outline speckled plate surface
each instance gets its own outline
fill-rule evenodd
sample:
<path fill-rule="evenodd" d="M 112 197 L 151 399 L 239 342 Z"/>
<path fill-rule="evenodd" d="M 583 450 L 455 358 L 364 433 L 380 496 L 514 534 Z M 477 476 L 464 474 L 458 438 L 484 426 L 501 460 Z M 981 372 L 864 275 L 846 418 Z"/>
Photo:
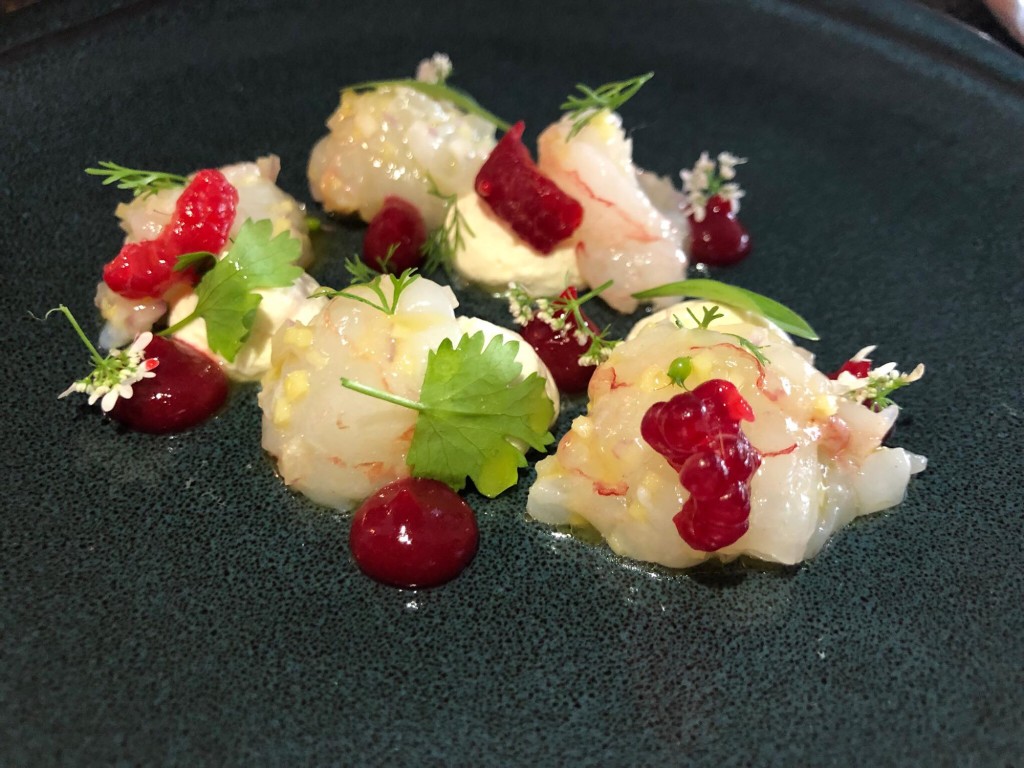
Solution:
<path fill-rule="evenodd" d="M 826 3 L 738 0 L 406 4 L 306 2 L 111 3 L 121 10 L 74 29 L 33 39 L 29 26 L 50 14 L 45 4 L 14 18 L 0 34 L 0 228 L 4 423 L 2 527 L 0 531 L 0 764 L 92 764 L 832 764 L 1019 764 L 1024 751 L 1021 368 L 1024 330 L 1024 65 L 1017 57 L 924 10 L 893 0 Z M 86 362 L 66 324 L 30 319 L 63 300 L 95 330 L 91 287 L 120 240 L 111 212 L 120 195 L 80 172 L 101 158 L 181 172 L 276 151 L 284 160 L 283 187 L 305 200 L 304 161 L 344 83 L 406 74 L 435 49 L 452 54 L 459 83 L 500 115 L 524 118 L 535 136 L 575 82 L 601 83 L 651 69 L 657 76 L 624 111 L 641 165 L 672 175 L 706 148 L 746 155 L 744 218 L 757 243 L 754 257 L 722 277 L 778 298 L 806 315 L 824 337 L 814 348 L 827 368 L 867 343 L 879 343 L 881 357 L 929 366 L 926 380 L 906 391 L 896 442 L 932 460 L 901 506 L 846 529 L 816 560 L 793 570 L 672 573 L 619 561 L 608 550 L 556 535 L 523 517 L 527 473 L 519 490 L 492 502 L 469 496 L 481 519 L 481 550 L 466 574 L 446 587 L 412 593 L 383 587 L 359 575 L 346 550 L 348 518 L 289 494 L 261 452 L 254 388 L 237 388 L 227 413 L 192 433 L 168 439 L 121 433 L 92 410 L 55 398 Z M 359 231 L 339 226 L 322 238 L 319 274 L 330 282 Z M 466 306 L 499 320 L 504 309 L 481 295 L 466 294 Z"/>

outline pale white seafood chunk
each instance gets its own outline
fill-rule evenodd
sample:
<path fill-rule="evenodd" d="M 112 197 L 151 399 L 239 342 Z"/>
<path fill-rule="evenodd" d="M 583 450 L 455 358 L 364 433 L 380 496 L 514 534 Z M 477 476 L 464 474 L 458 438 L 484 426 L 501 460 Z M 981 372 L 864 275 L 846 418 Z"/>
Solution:
<path fill-rule="evenodd" d="M 597 369 L 590 385 L 588 412 L 575 420 L 554 454 L 537 464 L 537 481 L 530 491 L 527 511 L 532 517 L 551 524 L 590 525 L 599 531 L 614 551 L 628 557 L 675 567 L 690 567 L 713 556 L 728 561 L 742 554 L 791 565 L 817 553 L 833 532 L 857 516 L 881 510 L 901 501 L 911 474 L 924 464 L 902 449 L 881 448 L 881 442 L 896 415 L 895 405 L 879 413 L 837 396 L 834 383 L 812 366 L 812 356 L 767 326 L 748 323 L 735 311 L 736 322 L 720 325 L 721 331 L 680 328 L 670 319 L 650 323 L 613 350 L 608 360 Z M 675 471 L 640 435 L 640 421 L 653 403 L 668 400 L 682 391 L 671 383 L 666 373 L 673 359 L 685 355 L 692 358 L 692 372 L 685 382 L 692 388 L 711 377 L 731 380 L 754 410 L 755 421 L 742 423 L 743 432 L 762 456 L 762 464 L 751 480 L 749 530 L 734 543 L 711 554 L 692 549 L 680 536 L 672 520 L 688 497 Z M 762 366 L 730 333 L 752 338 L 770 362 Z"/>
<path fill-rule="evenodd" d="M 272 338 L 271 368 L 265 377 L 259 400 L 263 413 L 263 446 L 275 459 L 283 481 L 315 502 L 347 510 L 385 484 L 409 475 L 406 458 L 414 430 L 417 412 L 342 387 L 338 381 L 343 376 L 408 399 L 418 399 L 429 354 L 446 338 L 455 343 L 466 333 L 484 332 L 486 336 L 500 335 L 520 341 L 518 360 L 523 364 L 522 378 L 532 371 L 547 373 L 531 348 L 515 334 L 483 321 L 455 316 L 457 301 L 450 289 L 421 277 L 403 289 L 393 316 L 344 295 L 331 300 L 317 316 L 305 323 L 287 323 Z M 358 285 L 347 290 L 376 301 L 369 288 Z M 379 285 L 389 299 L 393 296 L 393 282 L 385 279 Z"/>
<path fill-rule="evenodd" d="M 546 128 L 538 140 L 539 169 L 580 203 L 584 210 L 583 222 L 574 235 L 577 245 L 577 265 L 583 280 L 592 287 L 612 279 L 615 283 L 601 296 L 609 305 L 621 312 L 633 312 L 639 304 L 631 294 L 644 289 L 683 279 L 687 260 L 682 247 L 683 233 L 678 215 L 668 216 L 656 206 L 647 192 L 653 188 L 650 180 L 641 183 L 632 160 L 632 142 L 624 134 L 618 114 L 603 109 L 574 138 L 566 141 L 573 122 L 568 116 Z M 661 184 L 654 196 L 660 201 L 673 200 Z"/>
<path fill-rule="evenodd" d="M 327 122 L 330 132 L 313 147 L 308 168 L 311 193 L 329 211 L 344 214 L 358 213 L 365 221 L 372 220 L 388 195 L 401 197 L 419 209 L 429 229 L 440 224 L 444 214 L 441 199 L 431 194 L 431 179 L 442 195 L 461 195 L 472 190 L 476 174 L 494 146 L 494 125 L 480 117 L 464 113 L 450 103 L 438 101 L 408 87 L 396 86 L 357 93 L 351 90 L 342 92 L 340 105 Z"/>
<path fill-rule="evenodd" d="M 256 290 L 262 298 L 255 314 L 249 335 L 232 362 L 209 349 L 205 321 L 200 317 L 173 334 L 215 359 L 231 379 L 241 381 L 258 380 L 269 369 L 271 356 L 270 341 L 275 331 L 288 320 L 305 322 L 313 318 L 328 302 L 323 297 L 309 298 L 320 287 L 316 280 L 305 272 L 289 286 Z M 197 295 L 190 291 L 171 303 L 168 325 L 172 325 L 188 316 L 197 306 Z"/>

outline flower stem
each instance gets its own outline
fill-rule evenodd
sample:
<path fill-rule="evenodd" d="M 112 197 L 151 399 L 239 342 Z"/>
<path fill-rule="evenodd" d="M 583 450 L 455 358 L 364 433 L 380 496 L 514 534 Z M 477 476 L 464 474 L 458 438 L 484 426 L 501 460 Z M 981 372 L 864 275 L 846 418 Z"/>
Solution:
<path fill-rule="evenodd" d="M 65 316 L 79 337 L 87 348 L 95 364 L 100 365 L 104 362 L 104 358 L 90 341 L 69 309 L 66 305 L 61 304 L 57 307 L 50 310 L 46 313 L 47 318 L 53 311 L 59 311 Z"/>
<path fill-rule="evenodd" d="M 341 377 L 340 380 L 341 385 L 356 392 L 389 402 L 404 407 L 418 411 L 425 411 L 426 407 L 422 403 L 395 395 L 360 383 L 345 377 Z"/>

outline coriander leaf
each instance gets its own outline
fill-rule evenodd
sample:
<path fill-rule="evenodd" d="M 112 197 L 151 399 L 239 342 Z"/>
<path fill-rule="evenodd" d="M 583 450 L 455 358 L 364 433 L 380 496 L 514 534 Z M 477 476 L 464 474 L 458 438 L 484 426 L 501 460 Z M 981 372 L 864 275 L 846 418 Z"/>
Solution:
<path fill-rule="evenodd" d="M 483 495 L 494 496 L 517 483 L 519 468 L 527 464 L 524 454 L 509 440 L 516 439 L 540 451 L 554 438 L 547 430 L 554 408 L 544 392 L 544 381 L 536 373 L 515 384 L 522 367 L 515 359 L 518 342 L 505 342 L 497 335 L 486 346 L 483 332 L 463 336 L 456 348 L 447 339 L 429 356 L 420 399 L 426 409 L 420 413 L 407 460 L 415 474 L 432 476 L 459 489 L 468 475 Z"/>
<path fill-rule="evenodd" d="M 207 272 L 196 287 L 197 305 L 190 315 L 161 333 L 168 336 L 193 320 L 201 317 L 206 321 L 207 342 L 211 350 L 232 362 L 249 334 L 255 313 L 262 298 L 255 290 L 291 285 L 304 271 L 294 263 L 301 256 L 301 245 L 286 231 L 273 238 L 273 224 L 268 220 L 247 220 L 242 226 L 228 253 Z"/>
<path fill-rule="evenodd" d="M 819 336 L 809 324 L 797 313 L 780 303 L 763 295 L 746 289 L 709 279 L 698 278 L 674 282 L 635 293 L 633 297 L 642 300 L 661 297 L 684 296 L 721 302 L 734 307 L 754 312 L 772 321 L 785 331 L 799 337 L 811 340 L 818 340 Z"/>
<path fill-rule="evenodd" d="M 216 255 L 208 251 L 200 251 L 183 254 L 178 256 L 173 267 L 173 271 L 182 271 L 191 265 L 209 259 L 216 260 Z"/>
<path fill-rule="evenodd" d="M 364 82 L 348 86 L 343 89 L 353 91 L 375 89 L 383 87 L 406 87 L 424 94 L 438 101 L 447 101 L 453 104 L 464 112 L 478 116 L 491 123 L 501 130 L 507 131 L 511 125 L 484 108 L 469 95 L 447 84 L 425 82 L 409 78 L 402 79 Z"/>
<path fill-rule="evenodd" d="M 553 405 L 544 390 L 544 380 L 534 372 L 520 382 L 521 365 L 515 360 L 519 342 L 505 342 L 497 335 L 485 345 L 484 333 L 464 335 L 456 346 L 447 338 L 429 355 L 419 401 L 410 401 L 345 379 L 341 379 L 342 386 L 419 411 L 407 461 L 415 476 L 437 479 L 457 490 L 463 489 L 468 476 L 483 495 L 494 497 L 518 482 L 518 468 L 527 465 L 523 452 L 511 441 L 517 441 L 541 451 L 555 439 L 547 429 L 553 414 Z"/>

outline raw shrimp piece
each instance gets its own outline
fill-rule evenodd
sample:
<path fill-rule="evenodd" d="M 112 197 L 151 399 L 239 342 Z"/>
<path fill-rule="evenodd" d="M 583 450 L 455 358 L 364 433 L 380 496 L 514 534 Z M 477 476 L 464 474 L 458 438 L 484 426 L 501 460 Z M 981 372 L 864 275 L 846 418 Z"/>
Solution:
<path fill-rule="evenodd" d="M 617 348 L 596 371 L 590 385 L 588 412 L 575 420 L 556 451 L 537 465 L 537 480 L 530 491 L 527 510 L 535 519 L 552 524 L 588 524 L 599 530 L 614 551 L 630 558 L 687 568 L 714 556 L 726 561 L 745 553 L 767 561 L 793 564 L 817 553 L 832 533 L 855 517 L 889 507 L 901 500 L 912 472 L 922 470 L 924 461 L 901 449 L 881 448 L 881 442 L 896 413 L 895 406 L 879 413 L 837 396 L 834 383 L 813 367 L 812 357 L 775 330 L 733 311 L 713 330 L 678 328 L 670 317 L 646 326 Z M 685 355 L 692 359 L 692 372 L 685 382 L 690 389 L 711 378 L 723 378 L 735 384 L 754 412 L 754 421 L 742 423 L 744 433 L 763 460 L 750 484 L 751 511 L 748 531 L 735 542 L 711 554 L 693 549 L 679 536 L 672 520 L 689 497 L 676 472 L 640 435 L 640 421 L 653 403 L 667 401 L 682 390 L 671 384 L 666 372 L 674 358 Z M 759 345 L 770 362 L 764 366 L 737 344 L 731 333 L 740 334 Z"/>
<path fill-rule="evenodd" d="M 456 343 L 465 334 L 483 330 L 486 336 L 513 333 L 473 318 L 456 318 L 454 310 L 458 303 L 450 289 L 420 277 L 403 290 L 394 316 L 342 295 L 331 300 L 319 314 L 306 323 L 287 323 L 272 337 L 271 368 L 265 377 L 259 400 L 263 413 L 263 446 L 275 459 L 284 482 L 318 503 L 343 509 L 354 506 L 386 483 L 410 475 L 406 460 L 416 421 L 416 412 L 342 387 L 338 380 L 343 376 L 415 401 L 419 396 L 429 352 L 447 338 Z M 547 372 L 527 343 L 521 341 L 518 356 L 525 377 L 531 371 Z M 376 301 L 369 288 L 356 286 L 348 290 Z M 393 295 L 393 283 L 387 278 L 380 283 L 389 298 Z"/>
<path fill-rule="evenodd" d="M 465 114 L 449 103 L 438 101 L 410 88 L 398 86 L 357 93 L 350 90 L 343 91 L 340 105 L 326 123 L 331 132 L 321 139 L 312 150 L 308 170 L 311 193 L 329 211 L 342 214 L 358 213 L 365 221 L 370 221 L 388 196 L 399 196 L 419 209 L 429 229 L 441 223 L 443 208 L 441 201 L 429 191 L 431 179 L 443 195 L 460 195 L 472 190 L 476 174 L 495 144 L 493 125 L 479 117 Z"/>
<path fill-rule="evenodd" d="M 641 183 L 631 157 L 631 141 L 624 136 L 619 115 L 602 110 L 573 139 L 566 141 L 573 122 L 567 116 L 548 127 L 538 139 L 539 169 L 584 207 L 583 221 L 575 234 L 579 272 L 586 283 L 594 287 L 612 278 L 615 284 L 601 295 L 604 301 L 621 312 L 633 312 L 639 304 L 630 294 L 641 290 L 681 279 L 685 276 L 686 256 L 682 248 L 683 232 L 678 215 L 665 215 L 648 194 L 650 189 L 659 203 L 671 205 L 677 200 L 656 180 L 646 179 Z"/>

